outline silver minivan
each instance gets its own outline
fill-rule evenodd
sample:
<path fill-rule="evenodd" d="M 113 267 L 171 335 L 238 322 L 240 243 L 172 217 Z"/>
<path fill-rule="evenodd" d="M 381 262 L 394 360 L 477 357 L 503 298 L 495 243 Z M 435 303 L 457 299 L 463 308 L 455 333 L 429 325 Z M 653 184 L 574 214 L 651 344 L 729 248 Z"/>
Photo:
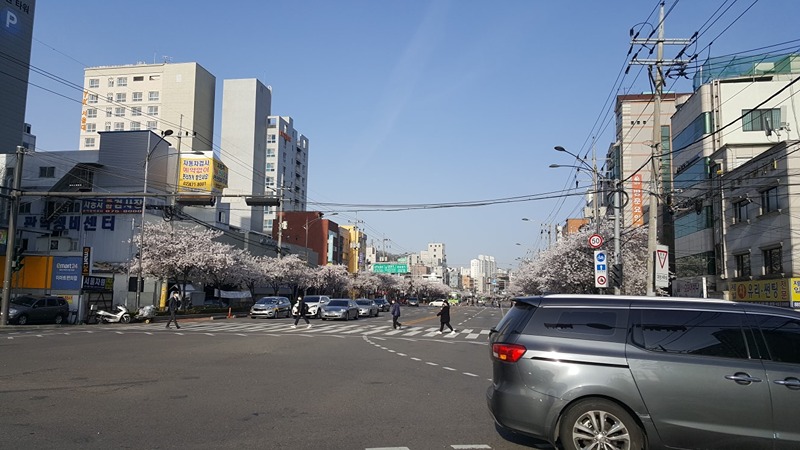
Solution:
<path fill-rule="evenodd" d="M 493 381 L 487 392 L 488 407 L 498 426 L 560 444 L 565 450 L 586 449 L 800 449 L 800 429 L 795 422 L 800 410 L 800 313 L 788 309 L 721 300 L 579 295 L 550 295 L 515 299 L 515 304 L 490 334 Z"/>

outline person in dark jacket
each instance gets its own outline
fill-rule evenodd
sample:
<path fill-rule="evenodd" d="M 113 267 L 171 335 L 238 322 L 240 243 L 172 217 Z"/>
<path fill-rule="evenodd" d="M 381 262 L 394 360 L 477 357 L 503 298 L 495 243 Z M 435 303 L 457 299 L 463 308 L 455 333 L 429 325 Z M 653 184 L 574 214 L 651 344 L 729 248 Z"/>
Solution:
<path fill-rule="evenodd" d="M 301 318 L 306 322 L 307 328 L 311 328 L 311 325 L 307 317 L 308 309 L 307 305 L 302 297 L 298 297 L 298 299 L 294 306 L 292 311 L 295 318 L 295 322 L 291 327 L 295 329 Z"/>
<path fill-rule="evenodd" d="M 173 321 L 177 329 L 181 329 L 176 319 L 176 312 L 179 306 L 180 296 L 178 292 L 174 291 L 168 300 L 168 309 L 170 316 L 165 328 L 171 328 L 170 325 Z"/>
<path fill-rule="evenodd" d="M 393 329 L 401 328 L 401 323 L 399 322 L 399 318 L 401 314 L 400 309 L 400 305 L 394 300 L 392 300 L 392 304 L 390 310 L 392 317 L 393 325 Z"/>
<path fill-rule="evenodd" d="M 450 324 L 450 306 L 448 301 L 445 301 L 441 309 L 437 314 L 440 318 L 440 329 L 437 334 L 442 334 L 445 324 L 450 330 L 450 334 L 455 333 L 455 331 Z"/>

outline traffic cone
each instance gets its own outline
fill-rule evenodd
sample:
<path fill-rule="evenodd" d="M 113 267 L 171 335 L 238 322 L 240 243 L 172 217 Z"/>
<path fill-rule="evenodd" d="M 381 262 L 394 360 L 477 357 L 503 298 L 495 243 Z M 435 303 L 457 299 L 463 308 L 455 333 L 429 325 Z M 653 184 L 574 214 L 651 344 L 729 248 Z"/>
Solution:
<path fill-rule="evenodd" d="M 229 319 L 233 318 L 231 311 L 231 307 L 229 307 L 227 318 Z"/>

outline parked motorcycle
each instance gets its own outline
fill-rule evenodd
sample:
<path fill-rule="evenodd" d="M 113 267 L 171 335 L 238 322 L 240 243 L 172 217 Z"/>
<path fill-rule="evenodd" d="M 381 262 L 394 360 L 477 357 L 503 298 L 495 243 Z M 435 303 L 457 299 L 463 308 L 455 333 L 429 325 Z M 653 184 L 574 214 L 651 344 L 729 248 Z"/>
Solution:
<path fill-rule="evenodd" d="M 130 323 L 131 319 L 131 316 L 127 308 L 123 305 L 119 304 L 114 306 L 113 312 L 109 312 L 102 310 L 98 310 L 96 313 L 97 319 L 99 323 Z"/>

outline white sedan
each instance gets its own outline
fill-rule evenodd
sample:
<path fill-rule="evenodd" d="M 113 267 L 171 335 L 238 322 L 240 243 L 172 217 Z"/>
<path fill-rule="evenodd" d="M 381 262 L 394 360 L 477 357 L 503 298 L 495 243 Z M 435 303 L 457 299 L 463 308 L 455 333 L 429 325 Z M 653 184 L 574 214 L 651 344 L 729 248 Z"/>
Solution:
<path fill-rule="evenodd" d="M 440 299 L 432 301 L 429 304 L 429 306 L 436 307 L 443 307 L 446 302 L 446 300 Z"/>

